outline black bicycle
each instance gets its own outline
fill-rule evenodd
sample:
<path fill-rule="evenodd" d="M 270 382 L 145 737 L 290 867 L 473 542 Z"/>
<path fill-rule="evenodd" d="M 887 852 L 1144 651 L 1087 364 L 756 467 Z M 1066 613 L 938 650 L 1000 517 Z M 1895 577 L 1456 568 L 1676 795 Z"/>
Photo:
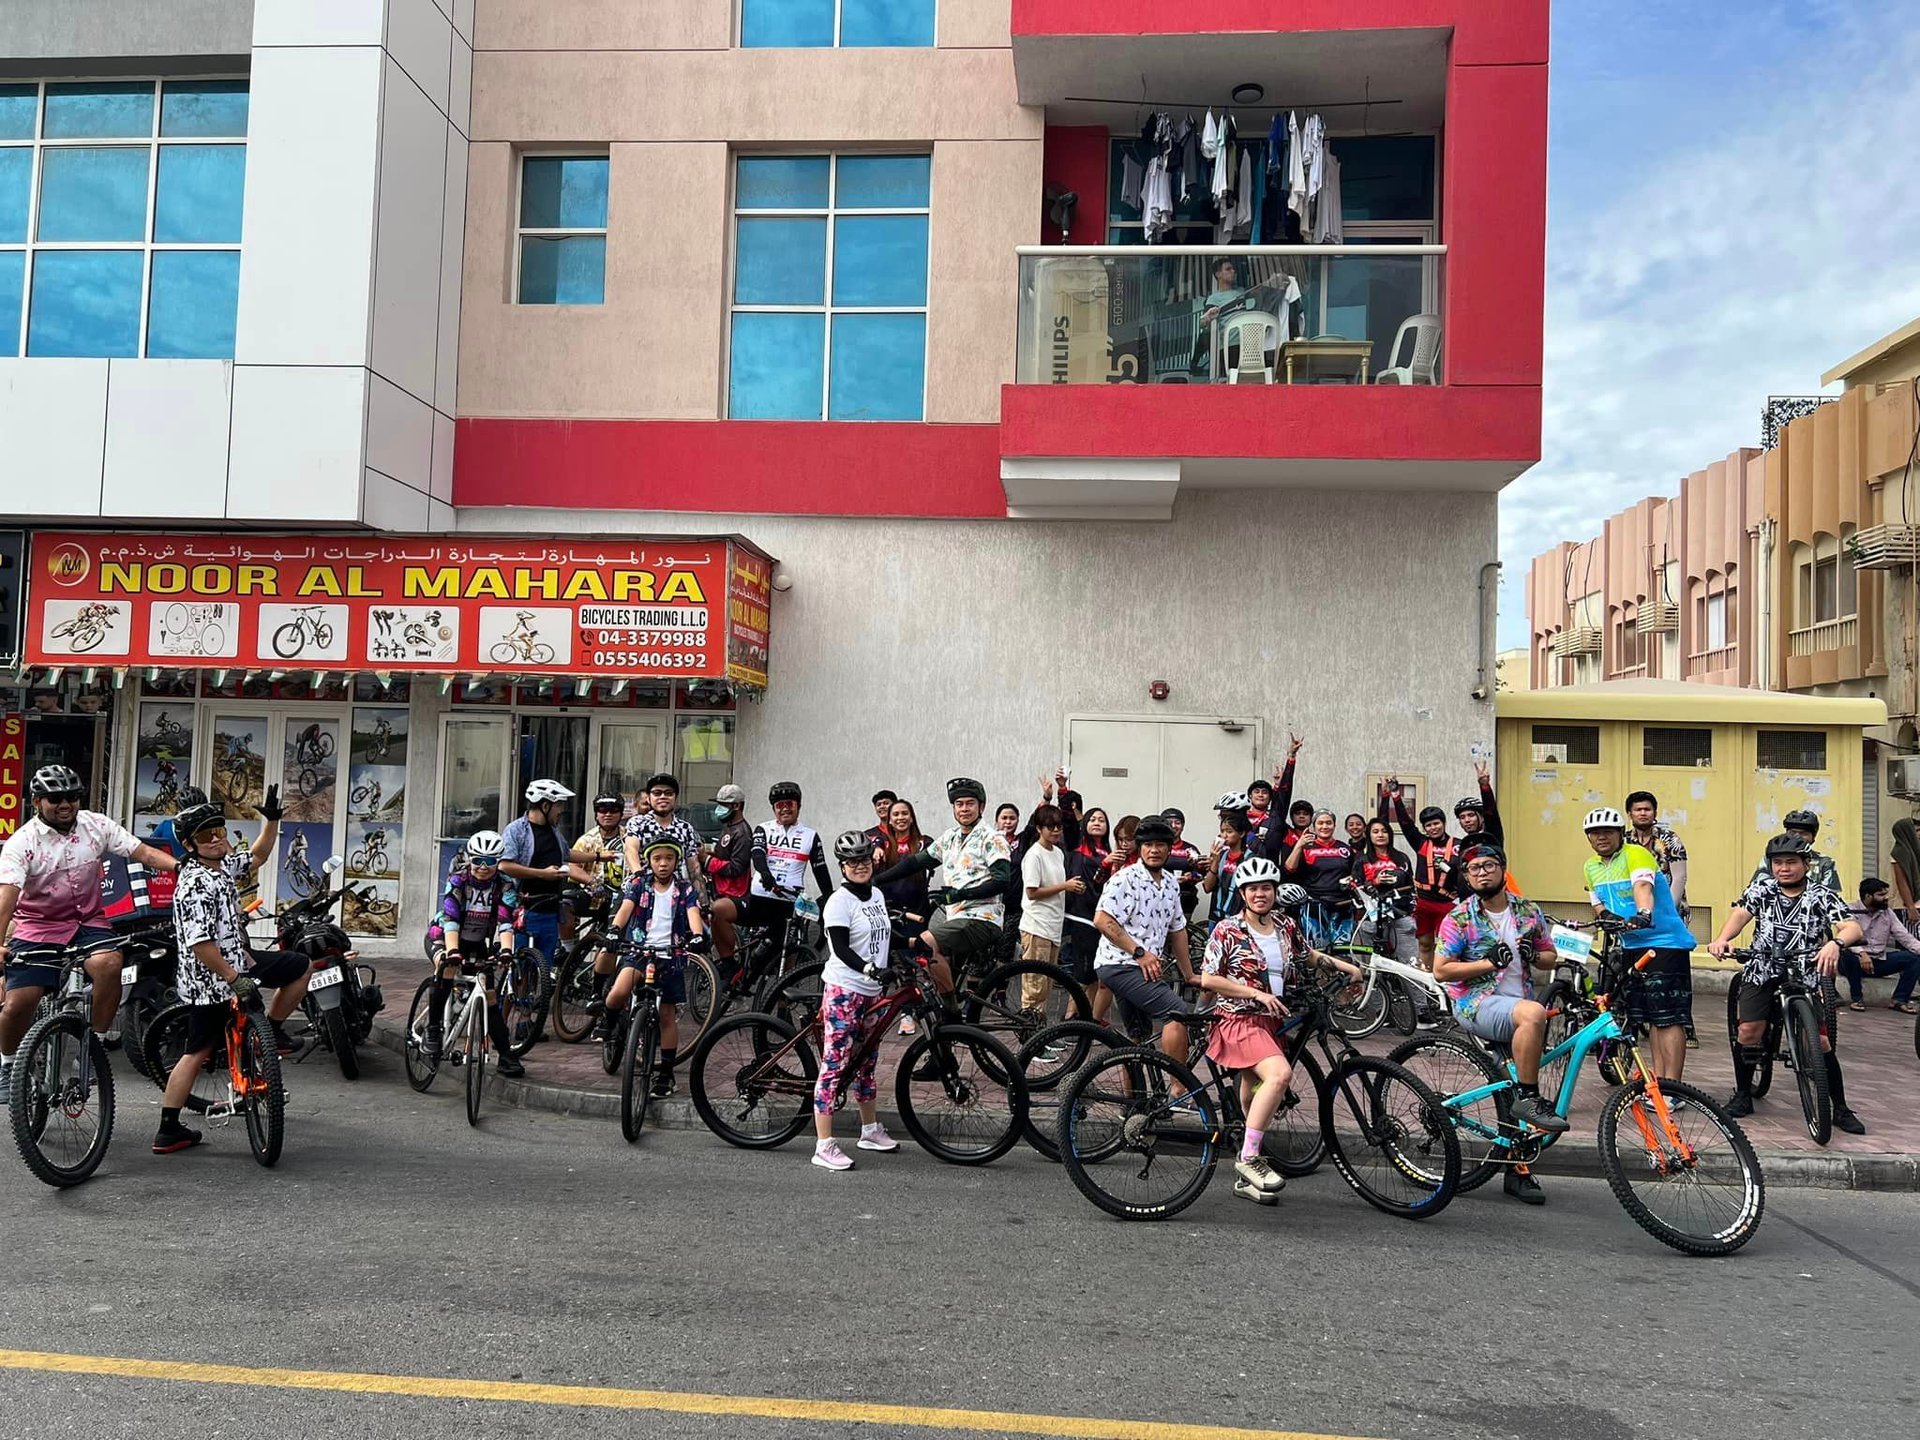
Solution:
<path fill-rule="evenodd" d="M 660 994 L 656 979 L 657 968 L 671 964 L 675 952 L 642 946 L 628 952 L 642 957 L 638 980 L 622 1010 L 608 1014 L 605 1050 L 621 1055 L 621 1129 L 628 1144 L 636 1142 L 644 1126 L 652 1089 L 660 1026 Z"/>
<path fill-rule="evenodd" d="M 22 1159 L 37 1178 L 59 1189 L 74 1186 L 90 1178 L 106 1155 L 114 1122 L 114 1082 L 105 1046 L 91 1028 L 92 985 L 84 971 L 84 954 L 68 951 L 59 960 L 62 976 L 57 995 L 25 1036 L 13 1064 L 9 1096 L 11 1128 Z"/>
<path fill-rule="evenodd" d="M 1821 1037 L 1829 1034 L 1833 1016 L 1831 999 L 1811 955 L 1789 956 L 1783 973 L 1772 989 L 1765 1033 L 1750 1095 L 1757 1101 L 1770 1090 L 1776 1059 L 1782 1060 L 1795 1077 L 1806 1129 L 1813 1142 L 1824 1147 L 1831 1139 L 1833 1110 Z M 1728 991 L 1729 1042 L 1737 1071 L 1740 1061 L 1739 1027 L 1739 995 L 1747 982 L 1736 975 Z M 1746 963 L 1761 953 L 1748 948 L 1729 948 L 1725 957 Z"/>

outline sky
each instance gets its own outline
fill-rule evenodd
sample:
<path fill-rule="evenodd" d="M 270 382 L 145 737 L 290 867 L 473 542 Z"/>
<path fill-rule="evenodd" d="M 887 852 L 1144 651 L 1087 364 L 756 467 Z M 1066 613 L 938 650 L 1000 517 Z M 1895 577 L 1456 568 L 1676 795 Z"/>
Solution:
<path fill-rule="evenodd" d="M 1527 644 L 1524 579 L 1531 558 L 1561 541 L 1591 539 L 1604 519 L 1647 495 L 1677 493 L 1680 478 L 1743 445 L 1759 445 L 1760 416 L 1768 394 L 1821 394 L 1820 373 L 1920 315 L 1920 196 L 1911 138 L 1920 132 L 1920 7 L 1854 0 L 1555 0 L 1552 42 L 1547 299 L 1542 461 L 1501 495 L 1501 646 Z"/>

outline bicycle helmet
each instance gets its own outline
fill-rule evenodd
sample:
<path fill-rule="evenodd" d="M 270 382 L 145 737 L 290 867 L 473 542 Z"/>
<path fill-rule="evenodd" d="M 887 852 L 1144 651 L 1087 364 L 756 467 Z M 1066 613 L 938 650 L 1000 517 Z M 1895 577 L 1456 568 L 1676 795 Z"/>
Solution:
<path fill-rule="evenodd" d="M 1248 794 L 1244 790 L 1235 792 L 1225 792 L 1216 799 L 1213 808 L 1218 812 L 1236 811 L 1243 812 L 1252 808 Z"/>
<path fill-rule="evenodd" d="M 1305 905 L 1309 898 L 1305 889 L 1296 884 L 1287 883 L 1277 886 L 1275 899 L 1277 907 L 1284 910 L 1295 910 Z"/>
<path fill-rule="evenodd" d="M 1161 813 L 1164 818 L 1171 822 L 1176 820 L 1184 825 L 1186 818 L 1184 812 L 1176 807 L 1166 807 Z"/>
<path fill-rule="evenodd" d="M 464 856 L 468 861 L 486 864 L 497 864 L 504 855 L 504 840 L 499 832 L 491 830 L 479 830 L 469 837 L 464 845 Z"/>
<path fill-rule="evenodd" d="M 946 791 L 948 802 L 952 803 L 963 798 L 972 798 L 984 805 L 986 798 L 985 786 L 977 780 L 965 777 L 956 777 L 947 782 Z"/>
<path fill-rule="evenodd" d="M 1803 837 L 1786 832 L 1773 836 L 1768 842 L 1765 849 L 1765 859 L 1769 862 L 1777 858 L 1796 858 L 1805 861 L 1810 857 L 1811 847 Z"/>
<path fill-rule="evenodd" d="M 1610 828 L 1624 831 L 1625 823 L 1621 814 L 1616 808 L 1602 806 L 1594 808 L 1587 813 L 1582 830 L 1589 831 Z"/>
<path fill-rule="evenodd" d="M 596 812 L 607 809 L 625 810 L 625 798 L 617 793 L 607 793 L 599 796 L 593 802 L 592 809 Z"/>
<path fill-rule="evenodd" d="M 843 863 L 863 860 L 872 861 L 874 842 L 862 831 L 850 830 L 840 834 L 834 841 L 834 856 Z"/>
<path fill-rule="evenodd" d="M 77 773 L 66 765 L 52 764 L 41 767 L 33 774 L 30 784 L 30 794 L 36 800 L 62 795 L 78 797 L 84 795 L 85 787 Z"/>
<path fill-rule="evenodd" d="M 1452 809 L 1456 818 L 1468 812 L 1484 814 L 1485 810 L 1484 800 L 1478 795 L 1461 798 Z"/>
<path fill-rule="evenodd" d="M 643 846 L 643 859 L 649 860 L 654 853 L 661 850 L 671 851 L 677 862 L 683 853 L 683 849 L 679 841 L 667 833 L 662 832 L 657 834 Z"/>
<path fill-rule="evenodd" d="M 1134 839 L 1137 846 L 1152 843 L 1171 844 L 1176 838 L 1172 826 L 1160 815 L 1149 815 L 1140 820 L 1134 832 Z"/>
<path fill-rule="evenodd" d="M 1814 812 L 1804 809 L 1799 809 L 1788 813 L 1782 823 L 1784 830 L 1804 830 L 1817 837 L 1820 827 L 1820 816 Z"/>
<path fill-rule="evenodd" d="M 574 792 L 558 782 L 550 779 L 537 779 L 528 785 L 524 793 L 526 802 L 530 805 L 558 802 L 574 798 Z"/>
<path fill-rule="evenodd" d="M 784 801 L 799 803 L 802 799 L 801 787 L 794 781 L 782 781 L 774 784 L 768 792 L 769 804 L 778 804 Z"/>
<path fill-rule="evenodd" d="M 1418 820 L 1423 826 L 1430 821 L 1435 820 L 1446 821 L 1446 814 L 1439 806 L 1429 805 L 1422 808 L 1419 813 Z"/>
<path fill-rule="evenodd" d="M 207 831 L 224 827 L 225 819 L 222 808 L 209 802 L 194 806 L 188 807 L 177 813 L 174 820 L 176 840 L 185 848 Z"/>
<path fill-rule="evenodd" d="M 1298 886 L 1281 886 L 1281 869 L 1272 861 L 1263 857 L 1254 856 L 1243 860 L 1234 871 L 1233 881 L 1236 888 L 1242 889 L 1251 884 L 1273 884 L 1283 889 L 1300 890 Z"/>
<path fill-rule="evenodd" d="M 189 785 L 181 788 L 177 798 L 177 810 L 183 810 L 195 806 L 208 804 L 209 798 L 205 791 L 198 787 Z"/>
<path fill-rule="evenodd" d="M 663 772 L 649 778 L 643 788 L 649 792 L 656 788 L 661 788 L 670 790 L 677 795 L 679 788 L 677 778 L 671 774 Z"/>

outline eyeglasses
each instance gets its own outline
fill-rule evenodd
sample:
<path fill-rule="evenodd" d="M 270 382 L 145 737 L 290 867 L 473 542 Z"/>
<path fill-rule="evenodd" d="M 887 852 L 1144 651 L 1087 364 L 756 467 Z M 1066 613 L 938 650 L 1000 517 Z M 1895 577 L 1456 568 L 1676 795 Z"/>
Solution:
<path fill-rule="evenodd" d="M 1496 872 L 1505 868 L 1497 861 L 1474 861 L 1466 864 L 1463 868 L 1468 872 Z"/>
<path fill-rule="evenodd" d="M 654 798 L 665 797 L 677 797 L 677 791 L 656 788 L 649 791 L 649 795 Z"/>
<path fill-rule="evenodd" d="M 76 791 L 46 794 L 43 798 L 50 803 L 57 805 L 72 804 L 80 804 L 84 797 L 84 792 Z"/>

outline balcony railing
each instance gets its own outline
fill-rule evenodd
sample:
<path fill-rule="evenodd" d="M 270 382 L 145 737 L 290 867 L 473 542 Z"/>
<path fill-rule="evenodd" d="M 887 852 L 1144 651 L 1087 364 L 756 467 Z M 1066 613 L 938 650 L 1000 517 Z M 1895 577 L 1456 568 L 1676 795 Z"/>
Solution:
<path fill-rule="evenodd" d="M 1695 673 L 1733 668 L 1737 662 L 1738 648 L 1734 642 L 1696 652 L 1688 657 L 1688 677 Z"/>
<path fill-rule="evenodd" d="M 1789 655 L 1796 658 L 1840 649 L 1856 645 L 1858 641 L 1858 616 L 1849 616 L 1789 631 Z"/>
<path fill-rule="evenodd" d="M 1020 342 L 1016 376 L 1020 384 L 1440 384 L 1443 376 L 1441 298 L 1444 245 L 1335 246 L 1129 246 L 1020 248 Z"/>

